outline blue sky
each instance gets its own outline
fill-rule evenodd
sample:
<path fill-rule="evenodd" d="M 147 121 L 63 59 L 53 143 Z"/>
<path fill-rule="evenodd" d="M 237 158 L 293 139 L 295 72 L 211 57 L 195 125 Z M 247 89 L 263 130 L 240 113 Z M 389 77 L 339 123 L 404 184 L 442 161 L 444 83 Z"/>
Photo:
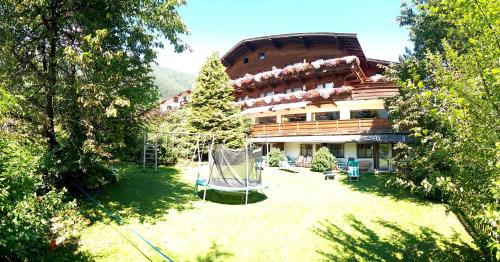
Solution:
<path fill-rule="evenodd" d="M 357 33 L 361 45 L 367 57 L 396 61 L 399 55 L 404 52 L 405 47 L 410 47 L 407 30 L 399 27 L 396 18 L 399 13 L 400 0 L 245 0 L 187 0 L 187 4 L 178 10 L 191 35 L 182 37 L 186 43 L 190 45 L 193 51 L 175 54 L 170 46 L 158 51 L 158 63 L 163 66 L 175 69 L 179 71 L 196 74 L 208 55 L 215 51 L 222 55 L 238 42 L 243 39 L 253 37 L 276 34 L 306 32 L 324 32 Z"/>

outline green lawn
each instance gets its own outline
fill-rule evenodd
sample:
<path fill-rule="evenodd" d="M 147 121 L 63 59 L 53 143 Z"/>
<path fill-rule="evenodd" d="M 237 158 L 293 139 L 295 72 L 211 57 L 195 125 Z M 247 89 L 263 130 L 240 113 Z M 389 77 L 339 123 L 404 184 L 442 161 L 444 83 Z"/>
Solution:
<path fill-rule="evenodd" d="M 294 174 L 269 168 L 264 171 L 263 178 L 270 186 L 263 194 L 253 193 L 250 198 L 252 203 L 247 206 L 241 205 L 241 195 L 219 193 L 210 191 L 208 197 L 211 201 L 203 202 L 193 195 L 192 182 L 196 175 L 193 170 L 183 169 L 161 168 L 157 174 L 151 171 L 145 173 L 133 166 L 121 166 L 122 178 L 119 184 L 107 186 L 96 193 L 99 200 L 112 211 L 124 218 L 125 223 L 120 226 L 100 211 L 87 211 L 93 222 L 82 234 L 81 251 L 100 261 L 158 261 L 162 259 L 130 230 L 134 229 L 176 261 L 316 261 L 320 260 L 339 261 L 351 260 L 374 261 L 400 260 L 411 261 L 477 261 L 478 250 L 453 213 L 447 213 L 444 205 L 423 201 L 406 193 L 385 189 L 381 175 L 362 175 L 359 182 L 349 182 L 344 178 L 325 181 L 321 175 L 304 170 L 301 174 Z"/>

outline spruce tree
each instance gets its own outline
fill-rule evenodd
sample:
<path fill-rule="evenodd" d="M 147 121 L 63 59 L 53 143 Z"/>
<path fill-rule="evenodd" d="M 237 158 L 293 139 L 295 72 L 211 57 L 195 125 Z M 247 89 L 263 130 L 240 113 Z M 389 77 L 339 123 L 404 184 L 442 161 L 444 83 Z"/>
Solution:
<path fill-rule="evenodd" d="M 210 134 L 214 135 L 217 143 L 224 143 L 229 147 L 234 148 L 241 147 L 244 142 L 245 133 L 248 131 L 248 123 L 241 116 L 238 107 L 234 104 L 233 89 L 229 83 L 229 76 L 225 73 L 225 68 L 218 57 L 217 52 L 210 56 L 202 67 L 196 81 L 189 106 L 188 126 L 191 132 Z"/>

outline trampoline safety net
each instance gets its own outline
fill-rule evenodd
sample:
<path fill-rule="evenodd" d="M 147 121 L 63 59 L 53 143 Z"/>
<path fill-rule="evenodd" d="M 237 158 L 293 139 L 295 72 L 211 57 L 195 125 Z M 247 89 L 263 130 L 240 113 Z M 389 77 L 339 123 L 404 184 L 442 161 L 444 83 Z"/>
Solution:
<path fill-rule="evenodd" d="M 230 188 L 255 187 L 262 184 L 261 174 L 262 168 L 262 151 L 260 148 L 255 150 L 247 149 L 231 149 L 220 146 L 213 150 L 211 157 L 212 171 L 207 184 Z M 248 182 L 247 179 L 247 169 L 248 171 Z"/>

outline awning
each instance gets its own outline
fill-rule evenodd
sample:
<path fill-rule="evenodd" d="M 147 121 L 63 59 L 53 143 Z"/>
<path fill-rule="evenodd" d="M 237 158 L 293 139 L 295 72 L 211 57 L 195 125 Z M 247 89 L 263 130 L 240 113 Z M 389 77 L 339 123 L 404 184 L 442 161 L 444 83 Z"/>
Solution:
<path fill-rule="evenodd" d="M 305 102 L 301 102 L 289 103 L 277 105 L 272 108 L 273 111 L 276 111 L 286 109 L 300 108 L 304 108 L 311 102 L 309 101 L 303 101 Z"/>
<path fill-rule="evenodd" d="M 408 142 L 408 136 L 401 134 L 374 134 L 370 135 L 344 135 L 322 136 L 295 136 L 273 137 L 262 137 L 250 138 L 251 142 L 256 143 L 267 143 L 288 142 L 311 143 L 361 143 L 365 142 L 372 143 L 389 143 L 404 142 Z"/>
<path fill-rule="evenodd" d="M 266 112 L 271 110 L 272 106 L 262 106 L 264 107 L 259 107 L 246 109 L 241 112 L 241 114 L 248 114 L 259 113 Z"/>

